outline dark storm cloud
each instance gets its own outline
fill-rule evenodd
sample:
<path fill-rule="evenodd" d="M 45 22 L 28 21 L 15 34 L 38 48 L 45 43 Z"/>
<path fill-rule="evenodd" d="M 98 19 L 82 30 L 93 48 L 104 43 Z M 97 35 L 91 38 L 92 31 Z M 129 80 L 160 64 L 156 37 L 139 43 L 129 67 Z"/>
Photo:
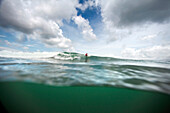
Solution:
<path fill-rule="evenodd" d="M 115 17 L 117 19 L 116 21 L 116 25 L 121 26 L 126 26 L 138 23 L 148 22 L 152 22 L 161 23 L 166 22 L 170 17 L 170 0 L 134 0 L 119 0 L 121 1 L 111 2 L 115 5 L 110 5 L 111 13 L 109 16 L 109 20 L 114 21 L 115 21 Z"/>

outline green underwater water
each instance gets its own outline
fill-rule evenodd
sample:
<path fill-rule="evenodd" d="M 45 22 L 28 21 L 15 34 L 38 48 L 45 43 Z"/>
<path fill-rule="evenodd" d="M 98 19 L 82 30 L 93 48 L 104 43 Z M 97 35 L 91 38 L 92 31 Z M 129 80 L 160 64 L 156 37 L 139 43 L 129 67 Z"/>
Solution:
<path fill-rule="evenodd" d="M 170 96 L 166 94 L 145 91 L 128 89 L 124 88 L 102 87 L 82 87 L 78 86 L 64 87 L 52 86 L 41 84 L 30 83 L 18 82 L 2 82 L 0 85 L 0 99 L 7 111 L 11 113 L 165 113 L 169 111 L 170 100 Z"/>

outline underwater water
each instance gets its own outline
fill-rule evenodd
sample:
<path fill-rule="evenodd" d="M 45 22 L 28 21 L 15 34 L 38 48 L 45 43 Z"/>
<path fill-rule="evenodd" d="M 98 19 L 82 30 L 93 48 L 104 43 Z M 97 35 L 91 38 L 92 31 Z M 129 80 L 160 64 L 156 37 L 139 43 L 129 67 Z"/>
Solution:
<path fill-rule="evenodd" d="M 55 55 L 47 56 L 42 56 L 32 57 L 27 55 L 23 56 L 15 56 L 7 57 L 0 55 L 0 82 L 18 81 L 27 82 L 46 84 L 54 86 L 106 86 L 113 87 L 128 88 L 160 92 L 170 94 L 170 61 L 166 60 L 139 60 L 121 59 L 109 57 L 89 56 L 87 60 L 84 55 L 77 53 L 64 52 L 62 53 L 56 53 Z"/>

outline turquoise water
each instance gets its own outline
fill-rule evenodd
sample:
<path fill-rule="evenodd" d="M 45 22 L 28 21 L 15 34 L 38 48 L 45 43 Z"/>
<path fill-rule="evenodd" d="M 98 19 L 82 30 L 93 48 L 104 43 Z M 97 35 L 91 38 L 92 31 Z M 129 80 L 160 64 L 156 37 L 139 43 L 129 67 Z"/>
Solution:
<path fill-rule="evenodd" d="M 104 86 L 115 87 L 128 88 L 160 92 L 170 94 L 170 61 L 166 60 L 135 60 L 121 59 L 109 57 L 89 56 L 86 63 L 86 59 L 83 54 L 75 53 L 71 53 L 66 52 L 62 53 L 57 53 L 55 55 L 48 57 L 43 57 L 43 56 L 36 58 L 26 57 L 0 57 L 0 82 L 13 81 L 18 81 L 31 82 L 51 85 L 56 86 Z"/>

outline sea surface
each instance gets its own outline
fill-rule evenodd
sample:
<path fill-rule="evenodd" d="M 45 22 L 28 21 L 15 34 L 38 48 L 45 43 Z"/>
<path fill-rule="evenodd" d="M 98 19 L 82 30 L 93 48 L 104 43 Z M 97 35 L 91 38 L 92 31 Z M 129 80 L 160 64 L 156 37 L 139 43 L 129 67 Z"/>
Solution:
<path fill-rule="evenodd" d="M 8 56 L 0 55 L 0 82 L 13 81 L 31 82 L 35 83 L 46 84 L 56 86 L 103 86 L 110 87 L 129 88 L 143 90 L 158 92 L 167 93 L 165 94 L 170 94 L 170 60 L 141 60 L 123 59 L 108 57 L 93 56 L 89 56 L 87 60 L 83 54 L 67 52 L 59 53 L 59 52 L 54 55 L 49 56 L 47 55 L 42 56 L 32 57 L 28 55 L 22 56 Z"/>

